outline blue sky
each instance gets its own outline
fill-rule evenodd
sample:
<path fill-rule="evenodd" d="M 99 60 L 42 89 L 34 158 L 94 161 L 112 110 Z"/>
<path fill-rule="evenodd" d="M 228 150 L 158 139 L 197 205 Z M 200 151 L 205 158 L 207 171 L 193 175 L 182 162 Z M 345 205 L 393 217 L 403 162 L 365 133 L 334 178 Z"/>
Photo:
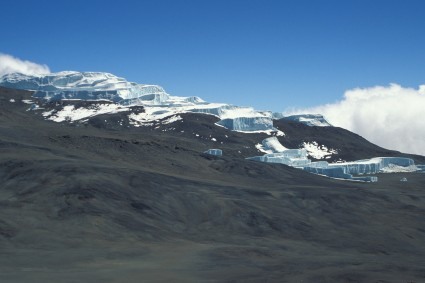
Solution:
<path fill-rule="evenodd" d="M 289 107 L 308 107 L 340 100 L 345 90 L 357 87 L 367 87 L 397 83 L 407 87 L 416 87 L 425 83 L 425 1 L 359 0 L 333 1 L 329 0 L 293 1 L 223 1 L 219 0 L 175 1 L 158 0 L 152 1 L 42 1 L 3 0 L 1 4 L 2 14 L 1 18 L 0 52 L 49 66 L 52 71 L 72 70 L 83 71 L 106 71 L 139 83 L 161 84 L 170 94 L 182 96 L 196 95 L 211 101 L 253 106 L 258 109 L 282 111 Z"/>

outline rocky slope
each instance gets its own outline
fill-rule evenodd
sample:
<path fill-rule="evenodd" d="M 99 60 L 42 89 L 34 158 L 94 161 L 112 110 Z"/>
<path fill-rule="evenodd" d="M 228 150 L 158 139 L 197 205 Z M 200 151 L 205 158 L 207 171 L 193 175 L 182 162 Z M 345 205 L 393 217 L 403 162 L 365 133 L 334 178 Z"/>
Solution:
<path fill-rule="evenodd" d="M 269 135 L 262 133 L 245 134 L 228 130 L 214 124 L 219 119 L 213 116 L 191 113 L 184 114 L 182 120 L 143 127 L 122 127 L 124 113 L 94 117 L 83 123 L 55 123 L 32 111 L 26 111 L 30 106 L 23 101 L 31 99 L 29 92 L 5 89 L 0 89 L 0 244 L 3 255 L 0 259 L 0 281 L 10 282 L 317 282 L 420 282 L 425 276 L 423 261 L 425 254 L 425 231 L 422 224 L 425 211 L 425 173 L 409 173 L 407 182 L 398 181 L 407 174 L 381 174 L 379 183 L 355 183 L 324 178 L 282 165 L 251 162 L 243 158 L 258 153 L 254 145 Z M 278 139 L 286 146 L 296 145 L 305 140 L 313 140 L 348 152 L 344 158 L 391 153 L 370 144 L 362 138 L 337 128 L 320 128 L 322 135 L 316 127 L 309 127 L 293 122 L 275 121 L 275 126 L 287 133 Z M 215 157 L 202 154 L 204 150 L 219 146 L 223 149 L 224 157 Z M 356 153 L 348 153 L 357 140 L 359 145 Z M 424 157 L 413 157 L 420 162 Z"/>

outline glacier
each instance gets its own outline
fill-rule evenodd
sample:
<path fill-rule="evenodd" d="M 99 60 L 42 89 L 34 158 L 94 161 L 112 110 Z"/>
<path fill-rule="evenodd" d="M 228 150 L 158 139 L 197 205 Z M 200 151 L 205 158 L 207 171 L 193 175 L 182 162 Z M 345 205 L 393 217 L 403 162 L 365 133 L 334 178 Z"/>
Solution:
<path fill-rule="evenodd" d="M 259 150 L 267 154 L 260 156 L 249 157 L 246 159 L 256 161 L 272 163 L 277 163 L 284 164 L 290 166 L 296 167 L 305 166 L 309 165 L 312 161 L 307 158 L 307 151 L 304 149 L 287 149 L 278 141 L 277 137 L 269 137 L 271 138 L 264 139 L 261 144 L 256 146 Z"/>
<path fill-rule="evenodd" d="M 287 150 L 283 145 L 282 146 L 277 138 L 278 137 L 272 136 L 274 137 L 267 138 L 263 140 L 261 144 L 257 144 L 256 147 L 258 150 L 267 154 L 278 153 Z"/>
<path fill-rule="evenodd" d="M 283 164 L 294 167 L 300 167 L 309 165 L 312 161 L 307 158 L 307 153 L 305 149 L 288 149 L 284 151 L 277 153 L 271 153 L 260 156 L 249 157 L 246 159 L 257 161 L 271 163 L 276 163 Z"/>
<path fill-rule="evenodd" d="M 334 178 L 357 180 L 376 182 L 379 178 L 372 176 L 361 176 L 353 177 L 353 175 L 359 175 L 383 173 L 410 172 L 420 171 L 415 164 L 413 159 L 401 157 L 376 157 L 371 159 L 359 160 L 350 162 L 338 163 L 332 163 L 322 162 L 319 166 L 315 166 L 314 162 L 309 166 L 303 167 L 302 169 L 311 173 L 323 175 Z"/>
<path fill-rule="evenodd" d="M 413 159 L 400 157 L 378 157 L 350 162 L 338 163 L 329 163 L 326 161 L 320 161 L 312 162 L 308 157 L 308 152 L 305 148 L 297 149 L 287 149 L 280 143 L 276 137 L 273 137 L 263 140 L 261 145 L 256 146 L 259 150 L 267 153 L 261 156 L 247 157 L 248 160 L 270 163 L 277 163 L 286 165 L 301 169 L 311 173 L 327 176 L 327 177 L 358 181 L 377 182 L 379 177 L 373 176 L 358 176 L 363 175 L 381 173 L 408 172 L 423 171 L 423 165 L 416 166 Z"/>
<path fill-rule="evenodd" d="M 273 127 L 273 121 L 272 112 L 268 111 L 257 111 L 250 107 L 245 107 L 229 105 L 221 105 L 213 108 L 197 108 L 191 109 L 191 112 L 210 114 L 219 117 L 221 120 L 216 124 L 224 127 L 234 131 L 248 132 L 257 131 L 279 131 Z"/>
<path fill-rule="evenodd" d="M 209 149 L 203 153 L 216 156 L 222 156 L 222 150 L 220 149 Z"/>
<path fill-rule="evenodd" d="M 274 112 L 273 115 L 274 119 L 283 119 L 285 120 L 298 122 L 306 125 L 309 126 L 329 127 L 332 126 L 325 118 L 323 115 L 319 114 L 302 114 L 285 116 L 283 113 L 278 113 Z"/>
<path fill-rule="evenodd" d="M 216 124 L 232 130 L 249 133 L 254 132 L 276 132 L 283 136 L 283 132 L 279 131 L 273 127 L 273 114 L 268 111 L 257 111 L 250 107 L 242 107 L 219 103 L 209 103 L 196 96 L 190 97 L 170 96 L 161 86 L 155 85 L 133 83 L 109 73 L 97 72 L 85 72 L 65 71 L 44 75 L 34 76 L 15 73 L 7 74 L 0 78 L 0 86 L 11 88 L 34 91 L 33 97 L 49 102 L 63 100 L 83 100 L 98 101 L 98 105 L 94 105 L 89 109 L 85 109 L 68 106 L 61 110 L 42 113 L 47 119 L 58 122 L 69 121 L 80 121 L 101 114 L 128 111 L 130 107 L 137 105 L 143 106 L 145 110 L 143 113 L 133 113 L 128 116 L 132 125 L 139 126 L 145 125 L 172 115 L 190 112 L 214 115 L 220 119 Z M 113 102 L 117 105 L 105 105 L 105 101 Z"/>
<path fill-rule="evenodd" d="M 217 124 L 229 129 L 236 131 L 258 131 L 277 130 L 273 126 L 273 120 L 267 117 L 236 117 L 234 118 L 228 118 L 220 120 Z"/>
<path fill-rule="evenodd" d="M 128 82 L 124 79 L 109 73 L 97 72 L 85 72 L 66 71 L 37 76 L 25 75 L 18 73 L 7 74 L 0 78 L 0 85 L 5 87 L 19 89 L 30 90 L 34 91 L 33 97 L 49 100 L 75 99 L 90 100 L 100 100 L 105 99 L 115 102 L 126 103 L 126 101 L 135 99 L 145 101 L 150 101 L 154 104 L 160 104 L 168 99 L 169 95 L 165 92 L 163 88 L 157 85 L 145 85 Z"/>

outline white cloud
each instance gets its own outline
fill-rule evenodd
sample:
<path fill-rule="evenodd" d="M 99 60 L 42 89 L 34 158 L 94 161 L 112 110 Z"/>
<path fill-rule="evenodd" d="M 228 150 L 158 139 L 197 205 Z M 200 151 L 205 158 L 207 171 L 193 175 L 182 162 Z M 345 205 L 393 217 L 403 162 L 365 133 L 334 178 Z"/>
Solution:
<path fill-rule="evenodd" d="M 0 76 L 3 76 L 5 74 L 17 72 L 22 73 L 28 75 L 32 75 L 45 74 L 50 73 L 50 68 L 46 65 L 42 65 L 25 60 L 22 60 L 18 58 L 14 57 L 10 55 L 0 53 Z"/>
<path fill-rule="evenodd" d="M 323 105 L 307 109 L 302 109 L 289 111 L 285 114 L 316 113 L 323 114 L 328 121 L 332 124 L 349 130 L 362 136 L 374 143 L 385 148 L 398 150 L 404 152 L 425 155 L 425 120 L 423 116 L 425 109 L 425 85 L 421 85 L 418 89 L 406 88 L 396 84 L 391 84 L 389 87 L 377 86 L 369 88 L 358 88 L 346 91 L 342 100 L 336 103 Z"/>

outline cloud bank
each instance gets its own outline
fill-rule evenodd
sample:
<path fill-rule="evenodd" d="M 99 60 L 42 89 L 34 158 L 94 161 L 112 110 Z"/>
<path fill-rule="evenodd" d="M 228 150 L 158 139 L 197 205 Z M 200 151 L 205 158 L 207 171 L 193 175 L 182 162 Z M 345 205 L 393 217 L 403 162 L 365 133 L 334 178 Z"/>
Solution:
<path fill-rule="evenodd" d="M 404 152 L 425 155 L 425 120 L 423 117 L 425 109 L 425 85 L 421 85 L 418 89 L 406 88 L 396 84 L 392 84 L 388 86 L 377 86 L 369 88 L 358 88 L 346 91 L 342 100 L 336 103 L 323 105 L 311 108 L 286 111 L 285 114 L 317 113 L 323 114 L 331 124 L 347 129 L 360 135 L 379 146 Z"/>
<path fill-rule="evenodd" d="M 42 65 L 32 62 L 14 57 L 10 55 L 0 53 L 0 76 L 10 73 L 18 72 L 23 74 L 30 75 L 34 75 L 45 74 L 50 73 L 50 68 L 46 65 Z"/>

